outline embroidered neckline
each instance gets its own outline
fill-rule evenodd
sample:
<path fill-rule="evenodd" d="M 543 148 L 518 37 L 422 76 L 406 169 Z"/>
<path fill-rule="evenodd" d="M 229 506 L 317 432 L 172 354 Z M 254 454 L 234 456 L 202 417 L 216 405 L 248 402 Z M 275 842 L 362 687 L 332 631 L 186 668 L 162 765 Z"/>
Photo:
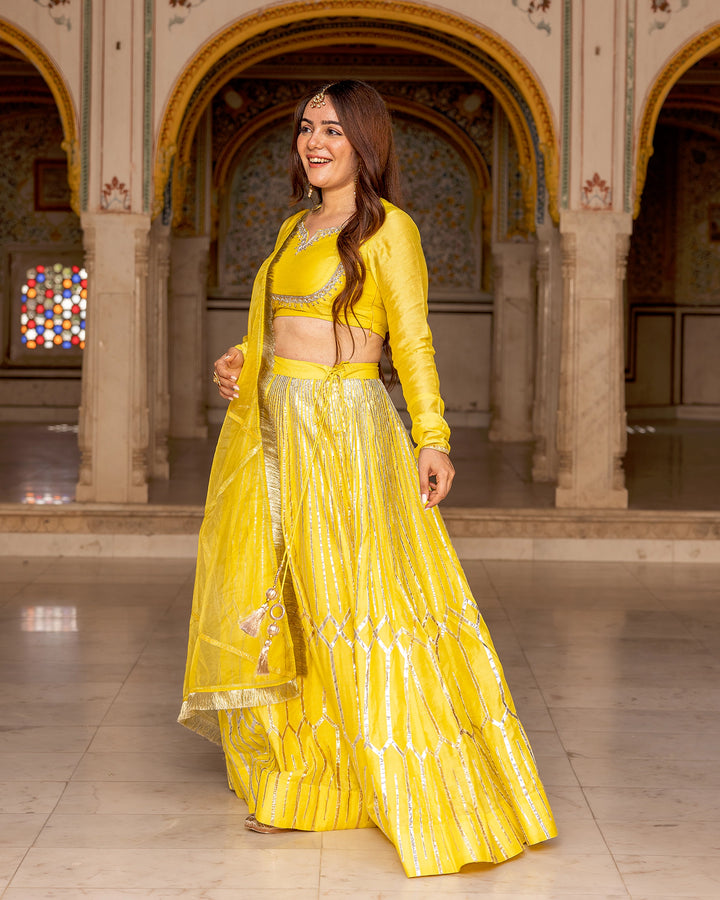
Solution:
<path fill-rule="evenodd" d="M 299 253 L 307 248 L 323 237 L 338 233 L 341 231 L 342 226 L 338 226 L 330 228 L 320 229 L 310 237 L 303 217 L 298 224 L 297 229 L 299 241 L 295 250 L 295 254 Z"/>

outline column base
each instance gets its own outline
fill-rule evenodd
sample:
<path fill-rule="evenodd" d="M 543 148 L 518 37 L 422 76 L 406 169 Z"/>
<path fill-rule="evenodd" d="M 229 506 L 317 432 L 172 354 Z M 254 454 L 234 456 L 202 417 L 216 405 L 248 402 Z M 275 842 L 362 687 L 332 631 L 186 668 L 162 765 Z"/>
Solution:
<path fill-rule="evenodd" d="M 125 488 L 121 491 L 114 490 L 112 485 L 109 489 L 95 486 L 78 484 L 76 488 L 76 502 L 83 503 L 133 503 L 148 504 L 148 485 L 132 486 Z"/>
<path fill-rule="evenodd" d="M 489 440 L 495 442 L 525 442 L 533 440 L 534 435 L 530 429 L 522 426 L 500 421 L 491 423 L 488 435 Z"/>
<path fill-rule="evenodd" d="M 547 456 L 543 454 L 533 456 L 532 471 L 531 473 L 533 482 L 546 483 L 556 481 L 558 472 L 554 471 Z"/>

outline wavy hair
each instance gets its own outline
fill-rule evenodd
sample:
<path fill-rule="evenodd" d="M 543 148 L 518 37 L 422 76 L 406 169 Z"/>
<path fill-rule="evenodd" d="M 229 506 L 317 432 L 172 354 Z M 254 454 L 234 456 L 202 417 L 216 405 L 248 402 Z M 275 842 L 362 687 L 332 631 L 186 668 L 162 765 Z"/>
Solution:
<path fill-rule="evenodd" d="M 367 271 L 360 253 L 360 246 L 379 230 L 385 219 L 385 211 L 380 199 L 385 199 L 398 206 L 400 201 L 399 169 L 395 150 L 391 118 L 383 99 L 372 86 L 358 80 L 342 80 L 307 93 L 298 103 L 294 116 L 294 130 L 290 169 L 293 202 L 298 203 L 305 195 L 308 180 L 296 144 L 307 103 L 321 90 L 332 102 L 344 133 L 357 155 L 359 164 L 355 193 L 356 210 L 343 226 L 337 238 L 338 251 L 345 273 L 345 285 L 333 302 L 332 310 L 337 362 L 340 354 L 337 326 L 342 321 L 349 327 L 349 317 L 363 290 Z M 315 187 L 321 198 L 322 191 Z M 386 338 L 385 349 L 389 351 Z"/>

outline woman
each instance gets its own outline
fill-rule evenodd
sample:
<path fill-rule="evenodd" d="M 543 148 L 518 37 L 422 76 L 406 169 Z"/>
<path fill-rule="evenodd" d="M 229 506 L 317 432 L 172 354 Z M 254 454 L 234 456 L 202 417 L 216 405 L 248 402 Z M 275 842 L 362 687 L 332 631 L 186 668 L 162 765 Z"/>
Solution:
<path fill-rule="evenodd" d="M 427 315 L 427 276 L 417 228 L 396 205 L 398 176 L 389 115 L 377 91 L 359 81 L 340 81 L 304 98 L 297 107 L 291 173 L 296 202 L 309 190 L 320 198 L 316 208 L 293 215 L 280 228 L 275 250 L 260 269 L 253 290 L 247 339 L 216 362 L 214 380 L 230 403 L 214 460 L 200 541 L 181 722 L 223 745 L 231 788 L 250 805 L 246 827 L 266 834 L 286 829 L 321 830 L 378 826 L 396 846 L 408 876 L 455 872 L 471 861 L 499 862 L 555 834 L 552 815 L 490 638 L 436 508 L 451 488 L 453 473 Z M 415 451 L 378 375 L 378 362 L 387 335 L 411 417 Z"/>

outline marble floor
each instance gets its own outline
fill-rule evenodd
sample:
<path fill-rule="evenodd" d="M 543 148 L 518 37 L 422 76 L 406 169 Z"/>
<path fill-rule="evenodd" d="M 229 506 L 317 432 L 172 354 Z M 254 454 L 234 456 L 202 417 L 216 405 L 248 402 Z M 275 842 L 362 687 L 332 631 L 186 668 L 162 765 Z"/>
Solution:
<path fill-rule="evenodd" d="M 475 594 L 492 631 L 556 813 L 560 837 L 500 866 L 471 865 L 457 875 L 407 880 L 392 848 L 377 830 L 259 836 L 242 829 L 245 805 L 228 792 L 220 751 L 176 724 L 194 565 L 186 560 L 8 559 L 0 564 L 0 895 L 8 900 L 120 900 L 124 898 L 292 900 L 417 897 L 575 898 L 659 900 L 720 897 L 720 566 L 623 563 L 469 562 L 466 567 Z"/>
<path fill-rule="evenodd" d="M 658 420 L 633 424 L 629 430 L 625 466 L 630 508 L 668 510 L 720 510 L 720 422 Z M 532 482 L 532 445 L 528 443 L 501 444 L 489 442 L 486 428 L 453 428 L 453 460 L 458 474 L 448 504 L 456 507 L 507 508 L 548 508 L 554 506 L 554 485 Z M 0 503 L 62 504 L 74 501 L 79 459 L 76 426 L 17 423 L 0 423 Z M 170 441 L 171 480 L 153 480 L 149 490 L 151 504 L 203 504 L 214 446 L 219 429 L 215 427 L 207 440 L 181 439 Z"/>

